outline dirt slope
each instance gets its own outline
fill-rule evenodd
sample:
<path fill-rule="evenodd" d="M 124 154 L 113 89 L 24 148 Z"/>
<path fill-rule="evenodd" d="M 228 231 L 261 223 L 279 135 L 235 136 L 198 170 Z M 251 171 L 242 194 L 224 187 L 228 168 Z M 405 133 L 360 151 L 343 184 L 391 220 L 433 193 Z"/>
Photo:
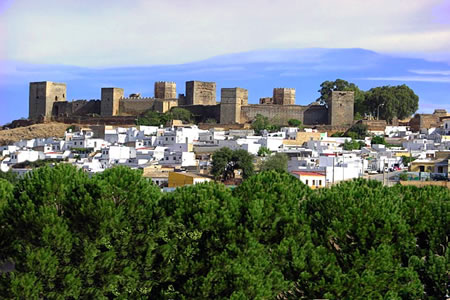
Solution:
<path fill-rule="evenodd" d="M 63 137 L 65 131 L 71 124 L 59 123 L 45 123 L 43 124 L 37 124 L 25 127 L 21 127 L 7 130 L 0 130 L 0 145 L 5 145 L 13 143 L 20 140 L 37 138 L 54 137 Z"/>

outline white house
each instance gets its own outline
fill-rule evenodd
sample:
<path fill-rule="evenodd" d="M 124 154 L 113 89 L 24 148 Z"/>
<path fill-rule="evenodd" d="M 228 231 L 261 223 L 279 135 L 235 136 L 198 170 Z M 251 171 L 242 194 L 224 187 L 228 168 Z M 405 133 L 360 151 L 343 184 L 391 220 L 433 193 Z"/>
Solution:
<path fill-rule="evenodd" d="M 32 162 L 45 159 L 45 157 L 44 153 L 40 151 L 28 150 L 20 150 L 10 154 L 10 164 L 16 164 L 28 161 Z"/>

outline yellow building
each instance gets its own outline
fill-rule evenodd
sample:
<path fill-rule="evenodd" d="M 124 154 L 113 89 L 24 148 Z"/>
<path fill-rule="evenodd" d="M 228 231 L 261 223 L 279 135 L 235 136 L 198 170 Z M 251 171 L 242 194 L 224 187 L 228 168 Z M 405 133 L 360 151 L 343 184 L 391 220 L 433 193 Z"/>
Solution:
<path fill-rule="evenodd" d="M 444 173 L 448 174 L 449 172 L 449 160 L 445 159 L 439 159 L 437 160 L 418 160 L 411 162 L 409 169 L 409 171 L 414 172 L 422 172 L 435 173 L 439 173 L 443 174 Z"/>
<path fill-rule="evenodd" d="M 326 175 L 322 173 L 309 171 L 292 171 L 291 173 L 301 181 L 312 189 L 322 188 L 326 186 Z"/>
<path fill-rule="evenodd" d="M 301 146 L 305 143 L 311 140 L 321 140 L 325 138 L 326 138 L 326 133 L 316 132 L 304 132 L 300 131 L 296 133 L 296 139 L 294 140 L 286 140 L 288 139 L 283 140 L 283 144 L 289 146 L 294 146 L 296 145 Z"/>
<path fill-rule="evenodd" d="M 198 183 L 202 183 L 211 181 L 211 179 L 210 178 L 191 173 L 179 172 L 169 172 L 168 183 L 168 187 L 171 188 L 181 187 L 181 186 L 197 184 Z"/>

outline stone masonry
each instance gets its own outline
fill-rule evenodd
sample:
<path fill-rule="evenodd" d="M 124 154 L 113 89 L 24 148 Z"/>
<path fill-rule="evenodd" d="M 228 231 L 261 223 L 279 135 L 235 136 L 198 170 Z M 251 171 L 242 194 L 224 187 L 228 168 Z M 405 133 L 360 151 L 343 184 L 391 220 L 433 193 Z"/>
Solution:
<path fill-rule="evenodd" d="M 58 83 L 47 81 L 42 82 L 34 82 L 30 83 L 29 96 L 29 119 L 37 119 L 42 117 L 45 119 L 51 118 L 53 111 L 53 103 L 60 101 L 66 101 L 66 84 L 62 83 Z"/>
<path fill-rule="evenodd" d="M 124 90 L 120 88 L 101 88 L 101 100 L 75 100 L 70 102 L 66 101 L 66 85 L 62 83 L 44 82 L 36 82 L 30 83 L 29 105 L 29 115 L 31 119 L 50 118 L 92 117 L 99 114 L 103 118 L 136 117 L 150 110 L 164 113 L 177 106 L 190 111 L 199 123 L 209 119 L 214 119 L 222 124 L 236 124 L 251 123 L 258 114 L 268 117 L 271 122 L 281 125 L 286 125 L 289 119 L 299 119 L 304 125 L 345 126 L 353 124 L 354 92 L 333 92 L 325 105 L 315 102 L 305 106 L 295 105 L 295 89 L 283 88 L 275 88 L 273 98 L 265 98 L 259 102 L 265 104 L 248 104 L 248 90 L 241 88 L 221 88 L 221 104 L 216 104 L 216 82 L 187 81 L 185 95 L 181 94 L 174 98 L 176 94 L 176 84 L 169 82 L 155 82 L 155 97 L 140 97 L 140 94 L 134 94 L 129 98 L 124 98 Z"/>
<path fill-rule="evenodd" d="M 273 104 L 284 105 L 295 105 L 295 89 L 293 88 L 274 88 L 273 91 Z"/>
<path fill-rule="evenodd" d="M 186 84 L 186 94 L 185 105 L 216 105 L 216 82 L 188 81 Z"/>
<path fill-rule="evenodd" d="M 121 88 L 102 88 L 101 91 L 101 116 L 115 116 L 119 115 L 119 102 L 124 96 L 124 90 Z"/>
<path fill-rule="evenodd" d="M 326 102 L 328 106 L 328 121 L 329 125 L 335 126 L 342 125 L 352 125 L 354 118 L 354 91 L 333 91 L 330 98 Z"/>
<path fill-rule="evenodd" d="M 176 83 L 172 82 L 155 82 L 154 89 L 154 97 L 158 99 L 175 99 L 177 98 L 176 87 Z"/>
<path fill-rule="evenodd" d="M 220 117 L 220 124 L 241 124 L 241 106 L 248 106 L 248 90 L 241 88 L 222 88 L 221 91 Z"/>

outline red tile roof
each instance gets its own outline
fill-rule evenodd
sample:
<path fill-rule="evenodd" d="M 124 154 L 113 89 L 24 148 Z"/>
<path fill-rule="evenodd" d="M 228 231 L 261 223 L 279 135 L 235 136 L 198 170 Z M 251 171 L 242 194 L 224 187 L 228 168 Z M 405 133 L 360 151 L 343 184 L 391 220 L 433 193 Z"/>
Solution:
<path fill-rule="evenodd" d="M 301 171 L 292 171 L 291 173 L 301 176 L 318 176 L 322 177 L 326 175 L 325 174 L 317 172 Z"/>

